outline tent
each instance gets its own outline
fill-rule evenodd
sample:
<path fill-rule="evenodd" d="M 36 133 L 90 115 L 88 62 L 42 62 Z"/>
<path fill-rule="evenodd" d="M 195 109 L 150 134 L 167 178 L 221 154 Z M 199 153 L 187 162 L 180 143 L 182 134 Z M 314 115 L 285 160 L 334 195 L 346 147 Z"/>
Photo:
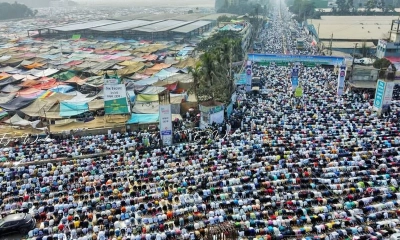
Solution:
<path fill-rule="evenodd" d="M 47 113 L 49 112 L 52 107 L 60 101 L 71 99 L 73 96 L 57 93 L 53 93 L 52 95 L 48 97 L 43 99 L 39 98 L 34 101 L 33 103 L 26 107 L 20 110 L 22 112 L 29 116 L 36 117 L 38 116 L 47 117 Z"/>
<path fill-rule="evenodd" d="M 132 114 L 130 119 L 127 122 L 127 124 L 144 124 L 155 123 L 159 122 L 159 114 L 157 113 L 152 113 L 148 114 Z"/>
<path fill-rule="evenodd" d="M 67 85 L 60 85 L 55 87 L 54 87 L 50 89 L 50 91 L 60 93 L 66 93 L 72 90 L 74 87 Z"/>
<path fill-rule="evenodd" d="M 14 116 L 9 119 L 4 121 L 6 123 L 11 125 L 24 126 L 29 126 L 29 125 L 35 128 L 36 126 L 40 121 L 33 121 L 33 122 L 23 119 L 17 114 L 14 115 Z"/>
<path fill-rule="evenodd" d="M 1 104 L 0 103 L 0 107 L 4 108 L 4 109 L 13 111 L 18 110 L 27 106 L 33 102 L 34 100 L 34 99 L 22 97 L 17 97 L 5 103 Z"/>
<path fill-rule="evenodd" d="M 2 92 L 9 93 L 17 92 L 23 87 L 12 85 L 8 84 L 10 85 L 8 85 L 1 89 Z"/>
<path fill-rule="evenodd" d="M 69 117 L 78 115 L 83 113 L 89 111 L 89 107 L 88 103 L 68 102 L 63 101 L 63 102 L 60 103 L 60 117 Z"/>
<path fill-rule="evenodd" d="M 16 95 L 16 93 L 0 93 L 0 104 L 6 103 L 7 102 L 14 98 Z"/>

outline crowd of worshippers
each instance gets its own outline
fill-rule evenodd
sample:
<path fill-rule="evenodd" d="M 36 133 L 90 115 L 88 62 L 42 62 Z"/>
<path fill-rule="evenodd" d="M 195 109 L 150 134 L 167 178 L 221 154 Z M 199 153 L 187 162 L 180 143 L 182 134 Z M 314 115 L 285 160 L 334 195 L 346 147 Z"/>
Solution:
<path fill-rule="evenodd" d="M 38 225 L 26 235 L 28 239 L 44 240 L 67 239 L 90 240 L 124 240 L 207 239 L 209 227 L 229 222 L 236 230 L 239 239 L 366 239 L 388 239 L 390 235 L 399 231 L 400 202 L 399 181 L 400 154 L 399 113 L 399 88 L 395 87 L 390 111 L 383 116 L 377 115 L 372 106 L 374 91 L 345 91 L 344 95 L 337 97 L 335 85 L 338 75 L 331 69 L 301 66 L 299 81 L 303 89 L 303 97 L 294 98 L 289 76 L 292 68 L 279 66 L 261 66 L 254 64 L 253 73 L 261 79 L 261 88 L 269 90 L 266 94 L 249 94 L 240 90 L 231 116 L 222 124 L 211 124 L 209 131 L 218 133 L 212 137 L 204 132 L 200 141 L 194 140 L 189 129 L 187 139 L 167 147 L 151 147 L 148 143 L 156 136 L 144 131 L 87 136 L 66 136 L 35 143 L 16 142 L 13 146 L 0 148 L 1 161 L 20 164 L 0 165 L 0 210 L 3 216 L 17 212 L 31 213 Z M 282 54 L 282 28 L 288 27 L 276 12 L 271 18 L 271 26 L 259 34 L 265 44 L 263 51 Z M 309 54 L 316 50 L 307 44 Z M 180 134 L 185 130 L 180 127 L 174 132 Z"/>

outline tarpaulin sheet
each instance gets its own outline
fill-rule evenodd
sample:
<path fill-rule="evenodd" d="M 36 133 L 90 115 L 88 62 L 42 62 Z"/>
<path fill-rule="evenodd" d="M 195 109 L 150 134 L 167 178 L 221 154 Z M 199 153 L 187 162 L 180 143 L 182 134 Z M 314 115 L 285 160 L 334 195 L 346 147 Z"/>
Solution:
<path fill-rule="evenodd" d="M 149 87 L 145 89 L 145 90 L 140 93 L 142 94 L 158 94 L 166 90 L 166 88 L 164 87 L 149 86 Z"/>
<path fill-rule="evenodd" d="M 14 116 L 9 119 L 4 121 L 5 123 L 13 125 L 23 126 L 27 126 L 32 124 L 33 123 L 29 121 L 21 118 L 18 114 L 15 114 Z"/>
<path fill-rule="evenodd" d="M 11 75 L 7 73 L 3 72 L 5 73 L 0 73 L 0 81 L 4 80 L 10 77 Z"/>
<path fill-rule="evenodd" d="M 27 106 L 33 102 L 35 100 L 33 99 L 22 97 L 17 97 L 11 100 L 6 103 L 0 104 L 0 107 L 5 109 L 13 111 L 18 110 Z"/>
<path fill-rule="evenodd" d="M 159 111 L 159 102 L 157 101 L 153 102 L 135 102 L 134 106 L 132 108 L 132 113 L 158 113 Z"/>
<path fill-rule="evenodd" d="M 67 85 L 58 85 L 58 86 L 51 88 L 50 91 L 58 93 L 66 93 L 72 90 L 73 88 L 74 90 L 74 87 Z"/>
<path fill-rule="evenodd" d="M 22 112 L 29 116 L 35 117 L 40 116 L 46 116 L 49 111 L 54 105 L 60 101 L 71 99 L 73 97 L 67 95 L 56 93 L 51 93 L 52 95 L 48 97 L 43 99 L 41 98 L 36 99 L 33 103 L 26 107 L 20 110 Z"/>
<path fill-rule="evenodd" d="M 23 81 L 20 85 L 19 83 L 19 86 L 24 87 L 31 87 L 36 85 L 40 83 L 41 82 L 39 82 L 35 80 L 25 80 L 27 81 Z"/>
<path fill-rule="evenodd" d="M 17 92 L 23 87 L 11 85 L 10 84 L 1 89 L 2 92 L 9 93 Z"/>
<path fill-rule="evenodd" d="M 155 83 L 159 80 L 158 77 L 151 77 L 149 78 L 148 78 L 141 80 L 135 82 L 135 85 L 151 85 Z"/>
<path fill-rule="evenodd" d="M 34 80 L 39 78 L 31 75 L 30 75 L 14 74 L 13 77 L 14 78 L 17 80 L 24 80 L 22 79 L 30 80 Z"/>
<path fill-rule="evenodd" d="M 159 63 L 160 64 L 155 64 L 154 66 L 149 69 L 153 70 L 158 70 L 158 71 L 163 69 L 171 67 L 171 64 Z"/>
<path fill-rule="evenodd" d="M 86 77 L 84 85 L 86 85 L 94 87 L 100 87 L 104 85 L 104 80 L 102 76 L 95 76 L 87 78 Z"/>
<path fill-rule="evenodd" d="M 66 72 L 59 73 L 53 76 L 52 77 L 60 81 L 65 81 L 70 79 L 74 77 L 75 75 L 76 74 L 70 71 L 66 71 Z"/>
<path fill-rule="evenodd" d="M 159 73 L 154 74 L 154 76 L 160 78 L 160 79 L 164 79 L 178 74 L 179 73 L 170 72 L 164 69 L 158 72 Z"/>
<path fill-rule="evenodd" d="M 56 88 L 57 86 L 64 85 L 64 83 L 58 82 L 54 79 L 49 79 L 51 80 L 41 81 L 40 80 L 40 84 L 33 86 L 33 88 L 47 90 L 52 88 Z"/>
<path fill-rule="evenodd" d="M 136 102 L 154 102 L 159 100 L 159 97 L 156 93 L 155 95 L 153 94 L 149 95 L 151 94 L 138 94 L 136 98 Z"/>
<path fill-rule="evenodd" d="M 60 103 L 60 117 L 69 117 L 78 115 L 83 113 L 89 111 L 89 107 L 88 103 L 81 103 L 73 102 L 75 103 L 67 102 L 64 101 Z"/>
<path fill-rule="evenodd" d="M 31 99 L 36 99 L 40 97 L 47 92 L 44 90 L 39 90 L 38 92 L 26 93 L 24 93 L 18 92 L 18 96 Z"/>
<path fill-rule="evenodd" d="M 94 100 L 88 103 L 89 105 L 89 110 L 93 111 L 94 110 L 98 110 L 104 108 L 104 100 L 102 99 L 96 99 L 98 100 Z"/>
<path fill-rule="evenodd" d="M 81 85 L 85 83 L 87 81 L 85 80 L 84 80 L 76 76 L 74 77 L 73 77 L 70 79 L 64 82 L 67 83 L 75 83 L 79 85 Z"/>
<path fill-rule="evenodd" d="M 16 96 L 16 93 L 0 93 L 0 104 L 2 104 L 8 102 Z"/>
<path fill-rule="evenodd" d="M 1 81 L 0 82 L 0 87 L 2 86 L 9 85 L 9 84 L 18 82 L 19 80 L 13 78 L 15 77 L 11 77 L 5 80 Z"/>
<path fill-rule="evenodd" d="M 127 122 L 127 124 L 142 124 L 155 123 L 159 122 L 159 114 L 157 113 L 153 114 L 132 114 L 130 119 Z"/>
<path fill-rule="evenodd" d="M 72 103 L 78 103 L 76 104 L 83 103 L 87 103 L 95 99 L 96 97 L 96 96 L 89 98 L 86 97 L 89 96 L 85 94 L 82 94 L 78 95 L 72 97 L 74 98 L 67 100 L 63 101 L 65 102 Z"/>

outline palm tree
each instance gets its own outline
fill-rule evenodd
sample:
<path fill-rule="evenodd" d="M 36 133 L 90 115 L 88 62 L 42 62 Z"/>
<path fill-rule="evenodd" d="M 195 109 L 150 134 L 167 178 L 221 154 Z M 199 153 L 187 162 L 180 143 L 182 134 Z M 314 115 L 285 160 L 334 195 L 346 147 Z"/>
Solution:
<path fill-rule="evenodd" d="M 199 102 L 199 89 L 202 77 L 203 77 L 201 63 L 199 62 L 193 67 L 189 66 L 188 69 L 188 71 L 191 75 L 192 73 L 193 81 L 193 85 L 188 91 L 190 92 L 188 93 L 193 92 L 195 96 L 197 102 Z"/>

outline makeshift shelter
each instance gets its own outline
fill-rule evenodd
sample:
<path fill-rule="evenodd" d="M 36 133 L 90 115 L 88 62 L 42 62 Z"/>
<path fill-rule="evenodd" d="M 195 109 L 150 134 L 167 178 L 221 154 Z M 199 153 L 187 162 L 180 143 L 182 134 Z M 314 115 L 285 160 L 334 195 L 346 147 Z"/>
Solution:
<path fill-rule="evenodd" d="M 13 111 L 18 110 L 27 106 L 33 102 L 34 100 L 34 99 L 22 97 L 17 97 L 5 103 L 1 103 L 0 106 L 1 107 L 7 110 Z"/>
<path fill-rule="evenodd" d="M 19 91 L 22 87 L 13 85 L 8 84 L 10 85 L 8 85 L 1 89 L 2 92 L 9 93 L 14 93 Z"/>
<path fill-rule="evenodd" d="M 130 119 L 127 122 L 127 124 L 143 124 L 158 123 L 159 121 L 159 113 L 145 114 L 134 114 L 136 113 L 132 114 Z"/>
<path fill-rule="evenodd" d="M 66 102 L 64 101 L 60 103 L 60 117 L 70 117 L 78 115 L 86 112 L 89 111 L 89 107 L 88 103 L 69 102 Z"/>
<path fill-rule="evenodd" d="M 20 126 L 33 126 L 31 127 L 36 128 L 37 124 L 41 121 L 33 121 L 33 122 L 23 119 L 17 114 L 14 115 L 14 116 L 9 119 L 3 122 L 11 125 Z"/>
<path fill-rule="evenodd" d="M 20 111 L 29 116 L 34 117 L 47 117 L 46 115 L 54 105 L 61 101 L 72 99 L 74 97 L 67 95 L 58 93 L 54 93 L 54 94 L 46 98 L 42 99 L 36 99 L 33 103 L 26 107 L 20 110 Z"/>
<path fill-rule="evenodd" d="M 3 104 L 8 102 L 12 100 L 16 95 L 16 93 L 0 93 L 0 104 Z"/>

